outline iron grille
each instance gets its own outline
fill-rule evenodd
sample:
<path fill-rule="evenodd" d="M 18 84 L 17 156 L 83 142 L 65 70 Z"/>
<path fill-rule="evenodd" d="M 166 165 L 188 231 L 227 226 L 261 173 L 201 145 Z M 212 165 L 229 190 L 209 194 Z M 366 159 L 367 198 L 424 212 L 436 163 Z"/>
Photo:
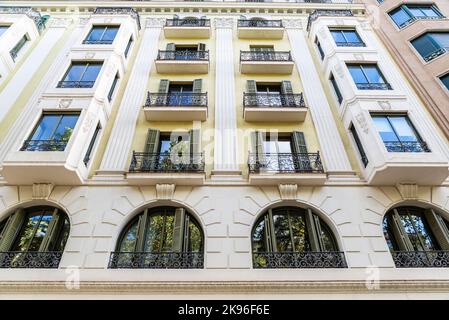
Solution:
<path fill-rule="evenodd" d="M 267 252 L 263 252 L 253 253 L 253 268 L 259 268 L 271 269 L 276 268 L 347 268 L 345 257 L 343 252 L 333 252 L 330 251 L 326 252 L 273 252 L 275 253 Z"/>
<path fill-rule="evenodd" d="M 175 172 L 182 173 L 200 173 L 204 172 L 204 157 L 203 153 L 192 153 L 188 152 L 184 153 L 169 152 L 165 153 L 153 153 L 137 152 L 133 151 L 129 172 L 150 172 L 171 173 Z"/>
<path fill-rule="evenodd" d="M 323 173 L 324 169 L 321 161 L 319 152 L 314 153 L 250 153 L 248 161 L 249 171 L 251 173 Z"/>
<path fill-rule="evenodd" d="M 11 251 L 9 252 L 0 252 L 0 268 L 51 268 L 53 269 L 58 268 L 62 255 L 62 252 L 31 252 Z"/>
<path fill-rule="evenodd" d="M 122 268 L 133 269 L 143 269 L 141 268 L 150 269 L 202 269 L 204 266 L 204 254 L 200 252 L 168 252 L 158 253 L 136 252 L 112 252 L 110 257 L 109 268 L 114 269 Z"/>

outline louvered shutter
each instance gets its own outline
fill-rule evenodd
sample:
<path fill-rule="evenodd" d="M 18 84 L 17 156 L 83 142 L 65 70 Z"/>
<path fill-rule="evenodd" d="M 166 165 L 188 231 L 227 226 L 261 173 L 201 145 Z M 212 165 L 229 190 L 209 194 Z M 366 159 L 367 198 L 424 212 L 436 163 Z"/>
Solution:
<path fill-rule="evenodd" d="M 135 252 L 144 252 L 145 250 L 145 235 L 147 223 L 150 218 L 149 219 L 148 213 L 148 209 L 145 209 L 144 213 L 143 214 L 139 216 L 138 220 L 137 231 L 137 238 Z"/>
<path fill-rule="evenodd" d="M 258 131 L 254 131 L 252 132 L 251 133 L 251 152 L 253 155 L 252 159 L 256 162 L 254 164 L 253 162 L 254 169 L 258 169 L 266 167 L 266 156 L 264 148 L 264 136 L 262 132 Z"/>
<path fill-rule="evenodd" d="M 402 223 L 400 216 L 397 210 L 398 209 L 394 209 L 394 213 L 391 216 L 391 228 L 393 232 L 396 242 L 398 245 L 400 250 L 403 251 L 414 251 L 413 245 L 410 241 Z"/>
<path fill-rule="evenodd" d="M 144 150 L 145 155 L 142 160 L 142 166 L 141 164 L 143 170 L 153 170 L 157 167 L 159 158 L 158 152 L 159 150 L 159 143 L 160 131 L 155 129 L 148 129 Z"/>
<path fill-rule="evenodd" d="M 59 222 L 61 218 L 59 214 L 58 213 L 58 209 L 54 209 L 52 216 L 52 218 L 48 226 L 47 231 L 41 243 L 39 250 L 40 251 L 44 252 L 51 251 L 57 236 L 58 236 L 58 228 Z"/>
<path fill-rule="evenodd" d="M 256 106 L 258 105 L 257 94 L 257 88 L 256 81 L 254 80 L 247 80 L 247 93 L 246 102 L 248 106 Z"/>
<path fill-rule="evenodd" d="M 5 252 L 10 250 L 24 222 L 26 215 L 24 209 L 18 209 L 13 215 L 9 217 L 7 222 L 4 228 L 2 233 L 2 237 L 0 241 L 0 252 Z"/>
<path fill-rule="evenodd" d="M 449 232 L 447 227 L 442 217 L 435 213 L 433 209 L 427 209 L 425 212 L 425 216 L 433 234 L 438 242 L 442 250 L 449 250 Z"/>
<path fill-rule="evenodd" d="M 175 211 L 174 221 L 173 232 L 173 249 L 172 247 L 173 252 L 181 252 L 183 248 L 183 240 L 185 229 L 185 210 L 182 208 L 177 208 Z"/>
<path fill-rule="evenodd" d="M 297 131 L 292 131 L 293 153 L 294 151 L 293 158 L 293 162 L 297 170 L 302 170 L 306 171 L 312 169 L 312 164 L 309 157 L 306 143 L 304 133 Z"/>
<path fill-rule="evenodd" d="M 156 103 L 156 105 L 162 106 L 166 106 L 167 105 L 169 101 L 168 96 L 170 81 L 166 79 L 161 79 L 159 84 L 158 95 Z"/>
<path fill-rule="evenodd" d="M 189 131 L 190 151 L 190 162 L 195 165 L 199 165 L 201 161 L 201 130 L 199 129 L 193 129 Z"/>
<path fill-rule="evenodd" d="M 319 236 L 318 231 L 317 233 L 316 223 L 312 212 L 311 209 L 307 209 L 306 212 L 305 217 L 308 236 L 312 251 L 317 252 L 321 251 Z"/>

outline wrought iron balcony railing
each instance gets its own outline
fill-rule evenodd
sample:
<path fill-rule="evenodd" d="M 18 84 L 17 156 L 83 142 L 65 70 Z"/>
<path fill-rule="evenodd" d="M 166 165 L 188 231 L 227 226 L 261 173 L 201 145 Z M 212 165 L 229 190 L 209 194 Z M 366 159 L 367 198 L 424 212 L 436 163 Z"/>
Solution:
<path fill-rule="evenodd" d="M 133 173 L 140 172 L 176 173 L 200 173 L 204 172 L 204 157 L 203 153 L 194 153 L 186 152 L 182 153 L 175 152 L 157 153 L 133 152 L 129 172 Z"/>
<path fill-rule="evenodd" d="M 165 26 L 170 27 L 210 27 L 210 19 L 202 19 L 187 18 L 183 19 L 167 19 L 166 22 Z"/>
<path fill-rule="evenodd" d="M 304 108 L 306 107 L 302 93 L 298 94 L 289 94 L 267 93 L 244 93 L 243 100 L 243 104 L 245 108 L 250 107 L 273 107 Z"/>
<path fill-rule="evenodd" d="M 0 268 L 51 268 L 53 269 L 58 268 L 62 255 L 62 252 L 29 252 L 11 251 L 9 252 L 0 252 Z"/>
<path fill-rule="evenodd" d="M 339 47 L 365 47 L 366 45 L 362 42 L 361 41 L 355 42 L 348 42 L 345 41 L 341 42 L 336 42 L 336 46 Z"/>
<path fill-rule="evenodd" d="M 23 145 L 20 151 L 64 151 L 67 145 L 68 141 L 66 140 L 25 140 Z"/>
<path fill-rule="evenodd" d="M 282 20 L 265 20 L 253 19 L 251 20 L 238 20 L 238 27 L 248 27 L 267 28 L 281 28 L 283 27 Z"/>
<path fill-rule="evenodd" d="M 315 153 L 249 153 L 248 164 L 250 174 L 251 173 L 323 173 L 324 169 L 321 161 L 319 152 Z"/>
<path fill-rule="evenodd" d="M 357 89 L 362 90 L 392 90 L 392 86 L 388 83 L 356 83 L 356 85 Z"/>
<path fill-rule="evenodd" d="M 174 50 L 168 51 L 158 50 L 157 60 L 178 60 L 201 61 L 208 61 L 209 59 L 209 51 L 204 51 L 182 50 Z"/>
<path fill-rule="evenodd" d="M 140 16 L 138 13 L 134 8 L 128 7 L 97 7 L 94 12 L 94 14 L 104 14 L 108 15 L 115 14 L 121 15 L 119 14 L 126 14 L 131 16 L 136 22 L 137 26 L 140 31 L 141 27 Z"/>
<path fill-rule="evenodd" d="M 428 147 L 426 142 L 422 141 L 384 141 L 385 146 L 388 152 L 430 152 L 430 149 Z"/>
<path fill-rule="evenodd" d="M 292 61 L 292 59 L 291 52 L 289 51 L 284 52 L 280 51 L 241 51 L 240 54 L 240 61 L 272 61 L 277 62 Z"/>
<path fill-rule="evenodd" d="M 33 20 L 39 32 L 40 32 L 45 28 L 45 24 L 47 20 L 44 16 L 43 18 L 40 13 L 33 8 L 31 7 L 9 6 L 1 6 L 0 9 L 0 14 L 4 13 L 9 14 L 24 14 L 30 18 L 32 20 Z"/>
<path fill-rule="evenodd" d="M 441 48 L 440 48 L 427 55 L 424 57 L 422 58 L 427 62 L 429 62 L 438 57 L 444 54 L 449 51 L 449 47 L 443 47 Z"/>
<path fill-rule="evenodd" d="M 148 93 L 147 99 L 144 107 L 165 107 L 169 106 L 178 107 L 207 107 L 208 103 L 207 97 L 207 93 Z"/>
<path fill-rule="evenodd" d="M 85 40 L 84 39 L 83 44 L 97 44 L 102 45 L 100 44 L 105 44 L 109 45 L 113 43 L 114 40 Z"/>
<path fill-rule="evenodd" d="M 253 268 L 264 268 L 268 269 L 279 268 L 347 268 L 346 260 L 343 252 L 281 252 L 269 253 L 263 252 L 253 253 Z"/>
<path fill-rule="evenodd" d="M 108 267 L 112 269 L 124 268 L 133 269 L 143 269 L 141 268 L 150 269 L 200 269 L 204 268 L 204 254 L 201 252 L 166 252 L 160 253 L 138 252 L 112 252 L 110 258 L 109 265 Z"/>
<path fill-rule="evenodd" d="M 57 87 L 60 88 L 91 88 L 94 86 L 95 82 L 96 81 L 60 81 Z"/>
<path fill-rule="evenodd" d="M 322 9 L 317 9 L 310 14 L 308 18 L 307 29 L 307 31 L 309 31 L 312 23 L 317 19 L 322 16 L 353 16 L 353 14 L 351 10 L 343 9 L 344 10 Z"/>
<path fill-rule="evenodd" d="M 397 268 L 418 268 L 429 267 L 433 268 L 444 267 L 449 267 L 449 251 L 393 251 L 392 254 L 393 259 Z"/>
<path fill-rule="evenodd" d="M 400 29 L 404 28 L 409 25 L 416 21 L 421 20 L 435 20 L 446 19 L 446 17 L 442 16 L 414 16 L 416 17 L 412 17 L 406 21 L 402 23 L 398 26 Z"/>

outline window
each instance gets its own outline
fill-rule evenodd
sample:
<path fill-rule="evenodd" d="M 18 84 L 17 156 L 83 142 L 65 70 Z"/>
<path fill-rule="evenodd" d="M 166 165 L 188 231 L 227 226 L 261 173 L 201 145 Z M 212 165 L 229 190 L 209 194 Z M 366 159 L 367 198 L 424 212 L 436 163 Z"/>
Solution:
<path fill-rule="evenodd" d="M 337 97 L 338 103 L 341 104 L 343 100 L 343 98 L 337 83 L 336 82 L 335 78 L 334 78 L 333 74 L 331 74 L 330 79 L 331 84 Z"/>
<path fill-rule="evenodd" d="M 93 136 L 90 142 L 85 156 L 83 160 L 83 163 L 87 166 L 91 158 L 93 150 L 100 132 L 101 130 L 101 126 L 99 123 L 96 128 Z"/>
<path fill-rule="evenodd" d="M 430 152 L 425 142 L 420 137 L 406 115 L 372 115 L 372 118 L 377 129 L 383 141 L 388 152 Z"/>
<path fill-rule="evenodd" d="M 389 15 L 399 28 L 404 28 L 412 22 L 419 19 L 439 19 L 444 17 L 435 5 L 413 5 L 409 4 L 407 5 L 402 5 L 398 8 L 390 12 Z"/>
<path fill-rule="evenodd" d="M 66 214 L 62 211 L 56 208 L 50 207 L 33 207 L 25 209 L 19 209 L 4 221 L 4 226 L 0 234 L 0 255 L 5 256 L 0 261 L 0 268 L 11 268 L 15 267 L 26 268 L 57 268 L 69 234 L 70 228 L 70 224 Z"/>
<path fill-rule="evenodd" d="M 125 58 L 127 58 L 129 53 L 129 51 L 132 45 L 133 41 L 133 37 L 131 36 L 128 43 L 124 53 Z"/>
<path fill-rule="evenodd" d="M 384 77 L 376 64 L 347 64 L 348 68 L 351 75 L 356 85 L 359 90 L 392 90 L 391 86 L 386 82 Z"/>
<path fill-rule="evenodd" d="M 361 47 L 365 46 L 365 45 L 358 34 L 355 29 L 331 29 L 330 31 L 333 37 L 335 42 L 338 47 Z"/>
<path fill-rule="evenodd" d="M 322 48 L 318 39 L 317 37 L 315 40 L 315 42 L 316 46 L 320 55 L 321 60 L 323 60 L 325 56 L 324 52 Z"/>
<path fill-rule="evenodd" d="M 368 162 L 369 162 L 365 152 L 362 144 L 357 133 L 353 124 L 351 124 L 350 129 L 350 131 L 353 137 L 360 156 L 361 158 L 361 160 L 365 168 L 368 164 Z"/>
<path fill-rule="evenodd" d="M 28 41 L 28 39 L 26 35 L 24 35 L 14 47 L 15 48 L 11 49 L 10 54 L 11 58 L 15 61 L 18 56 L 20 51 L 25 45 Z"/>
<path fill-rule="evenodd" d="M 114 40 L 119 29 L 119 26 L 93 26 L 90 32 L 87 37 L 84 41 L 83 43 L 86 44 L 112 44 Z"/>
<path fill-rule="evenodd" d="M 108 94 L 108 101 L 111 102 L 114 94 L 115 89 L 117 85 L 119 78 L 119 77 L 118 73 L 117 73 L 114 79 Z"/>
<path fill-rule="evenodd" d="M 9 26 L 0 26 L 0 37 L 8 30 Z"/>
<path fill-rule="evenodd" d="M 61 114 L 55 113 L 46 113 L 41 118 L 29 139 L 25 141 L 20 151 L 64 151 L 74 129 L 79 117 L 79 113 L 65 113 Z"/>
<path fill-rule="evenodd" d="M 304 107 L 304 103 L 302 94 L 294 94 L 291 81 L 283 81 L 279 83 L 271 83 L 257 82 L 253 80 L 247 80 L 247 92 L 244 93 L 244 107 Z"/>
<path fill-rule="evenodd" d="M 430 33 L 426 33 L 419 37 L 410 42 L 426 62 L 428 62 L 445 53 L 449 50 L 449 32 L 432 32 Z"/>
<path fill-rule="evenodd" d="M 346 267 L 344 256 L 338 251 L 338 247 L 335 239 L 331 231 L 324 221 L 310 210 L 296 207 L 281 207 L 270 209 L 258 219 L 253 228 L 252 235 L 252 240 L 253 262 L 254 268 L 305 268 Z"/>
<path fill-rule="evenodd" d="M 385 216 L 383 223 L 383 230 L 386 241 L 397 267 L 449 267 L 448 260 L 449 256 L 448 251 L 440 251 L 449 249 L 449 232 L 448 230 L 449 222 L 432 209 L 425 209 L 417 207 L 404 207 L 393 208 Z"/>
<path fill-rule="evenodd" d="M 449 73 L 441 77 L 440 78 L 441 82 L 443 83 L 445 87 L 449 90 Z"/>
<path fill-rule="evenodd" d="M 61 88 L 92 88 L 94 85 L 103 63 L 101 62 L 72 62 L 71 66 L 64 77 L 64 80 L 59 82 L 58 87 Z"/>
<path fill-rule="evenodd" d="M 147 209 L 132 220 L 125 229 L 118 241 L 117 248 L 117 252 L 113 253 L 110 262 L 109 268 L 169 268 L 173 269 L 196 268 L 203 268 L 203 257 L 204 243 L 202 231 L 198 223 L 192 215 L 182 208 L 168 207 L 157 207 L 155 208 Z"/>

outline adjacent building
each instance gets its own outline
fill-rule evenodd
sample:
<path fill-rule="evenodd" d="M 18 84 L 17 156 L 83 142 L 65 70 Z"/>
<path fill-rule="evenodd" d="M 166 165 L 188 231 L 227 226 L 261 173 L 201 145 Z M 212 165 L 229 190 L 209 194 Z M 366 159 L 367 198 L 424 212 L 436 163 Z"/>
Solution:
<path fill-rule="evenodd" d="M 12 6 L 0 8 L 0 42 L 17 43 L 24 37 L 34 42 L 17 50 L 18 63 L 8 69 L 0 85 L 0 297 L 87 297 L 211 297 L 340 297 L 447 297 L 449 290 L 449 184 L 449 144 L 424 100 L 379 37 L 364 4 L 341 0 L 320 2 L 261 2 L 209 1 L 202 2 L 98 1 L 5 1 Z"/>

